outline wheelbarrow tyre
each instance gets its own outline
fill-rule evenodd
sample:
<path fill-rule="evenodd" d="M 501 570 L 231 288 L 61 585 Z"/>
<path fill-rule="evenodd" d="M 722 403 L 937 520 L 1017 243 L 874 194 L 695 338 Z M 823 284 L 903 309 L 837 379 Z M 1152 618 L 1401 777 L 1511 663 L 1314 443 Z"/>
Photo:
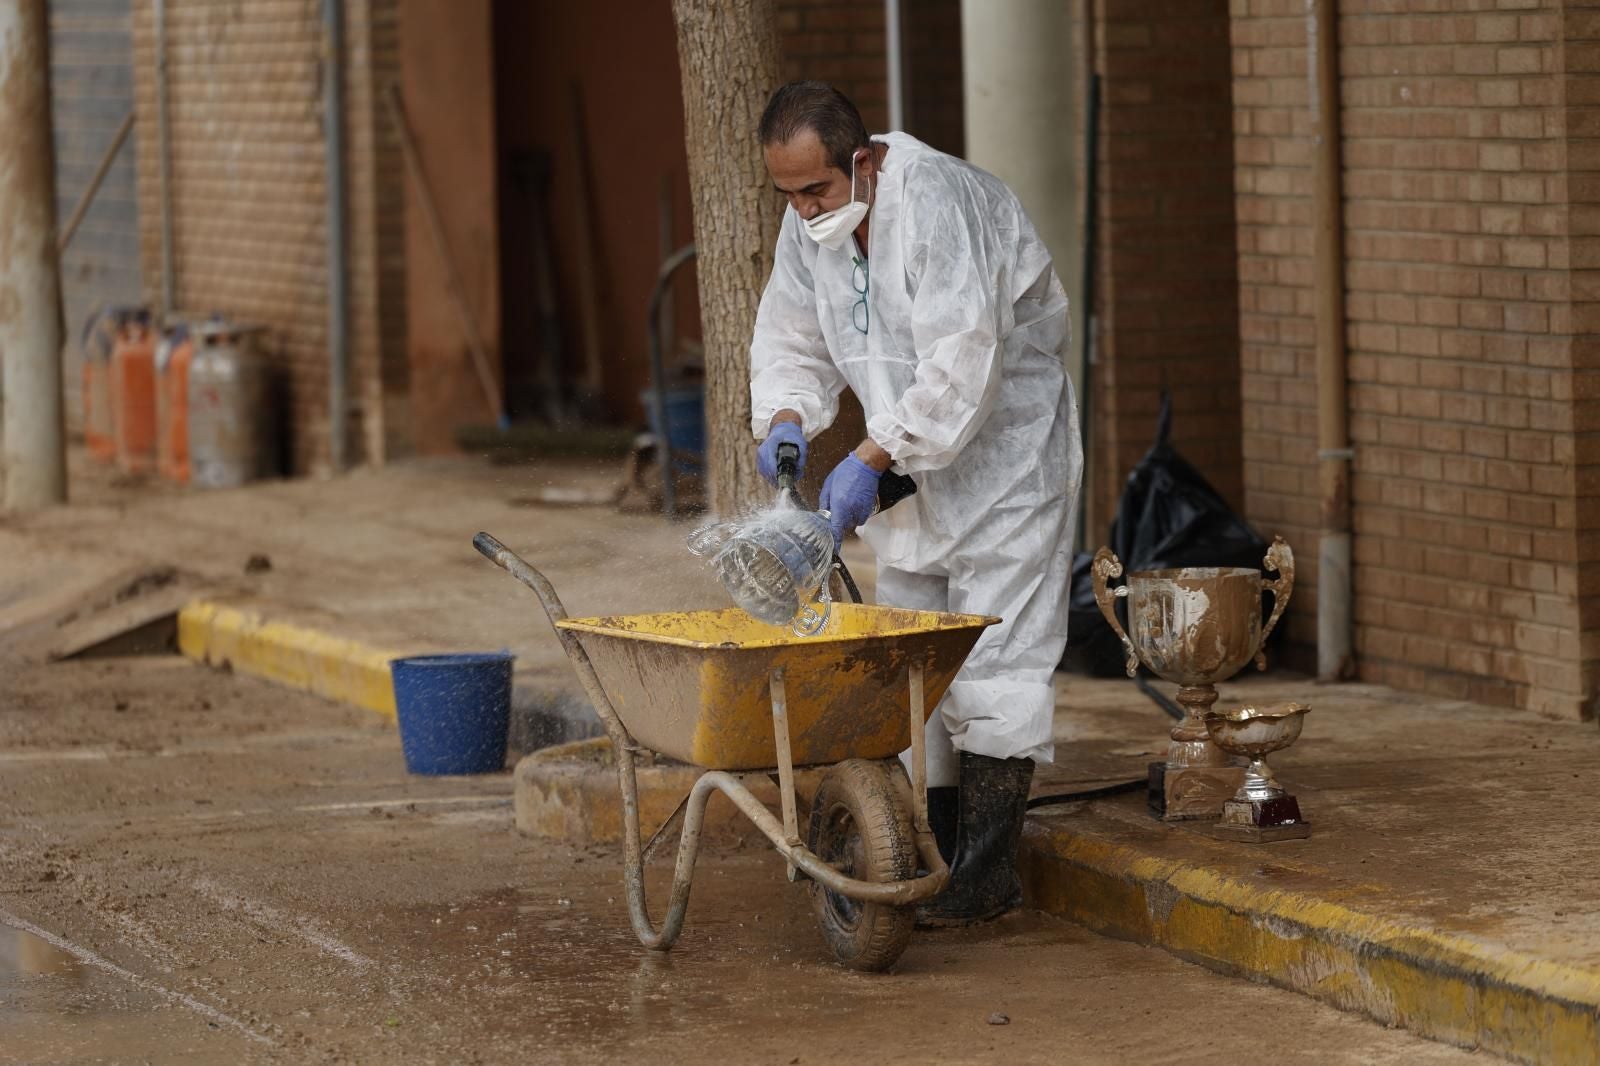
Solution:
<path fill-rule="evenodd" d="M 856 879 L 879 883 L 915 878 L 918 862 L 910 820 L 885 764 L 855 758 L 838 764 L 825 774 L 815 793 L 810 816 L 808 842 L 811 850 L 825 862 Z M 810 886 L 811 901 L 823 938 L 839 962 L 852 969 L 879 972 L 892 967 L 907 946 L 915 921 L 914 908 L 853 901 L 814 882 Z"/>

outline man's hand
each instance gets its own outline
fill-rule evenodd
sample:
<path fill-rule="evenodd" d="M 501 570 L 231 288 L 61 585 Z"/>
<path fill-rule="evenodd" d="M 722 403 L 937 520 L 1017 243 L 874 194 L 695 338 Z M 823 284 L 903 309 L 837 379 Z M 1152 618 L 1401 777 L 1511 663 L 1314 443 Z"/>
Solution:
<path fill-rule="evenodd" d="M 837 553 L 846 533 L 854 530 L 872 517 L 877 504 L 879 483 L 883 472 L 875 469 L 853 452 L 837 465 L 824 482 L 819 499 L 819 507 L 830 512 L 830 523 Z"/>
<path fill-rule="evenodd" d="M 781 411 L 773 420 L 767 437 L 758 448 L 758 472 L 770 484 L 777 486 L 777 452 L 780 445 L 787 443 L 796 444 L 799 450 L 796 477 L 803 475 L 807 456 L 807 442 L 798 420 L 783 419 Z"/>

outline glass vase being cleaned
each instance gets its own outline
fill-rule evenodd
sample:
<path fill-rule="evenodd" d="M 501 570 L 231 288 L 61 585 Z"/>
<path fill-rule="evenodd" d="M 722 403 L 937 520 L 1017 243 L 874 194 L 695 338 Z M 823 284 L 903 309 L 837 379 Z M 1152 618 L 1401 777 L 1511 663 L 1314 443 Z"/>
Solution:
<path fill-rule="evenodd" d="M 778 496 L 772 507 L 741 519 L 697 529 L 689 538 L 689 548 L 697 555 L 709 559 L 733 601 L 754 618 L 775 626 L 789 625 L 797 636 L 812 636 L 823 631 L 831 611 L 830 572 L 836 565 L 856 602 L 861 600 L 841 561 L 837 560 L 828 512 L 811 510 L 795 488 L 799 473 L 799 448 L 790 442 L 778 448 L 777 476 Z"/>
<path fill-rule="evenodd" d="M 817 635 L 825 627 L 832 607 L 827 581 L 833 564 L 834 543 L 826 512 L 813 511 L 797 504 L 784 492 L 772 507 L 741 519 L 707 526 L 692 533 L 688 541 L 691 552 L 708 560 L 735 604 L 760 621 L 777 626 L 788 625 L 797 636 Z"/>

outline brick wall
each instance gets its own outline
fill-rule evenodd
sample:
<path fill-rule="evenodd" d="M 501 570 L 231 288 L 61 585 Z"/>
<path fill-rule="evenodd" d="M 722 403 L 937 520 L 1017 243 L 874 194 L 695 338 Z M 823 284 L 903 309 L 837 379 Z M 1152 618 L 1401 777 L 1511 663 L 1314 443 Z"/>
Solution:
<path fill-rule="evenodd" d="M 1284 537 L 1297 551 L 1298 575 L 1286 636 L 1303 651 L 1314 646 L 1318 510 L 1314 371 L 1308 134 L 1309 124 L 1303 5 L 1233 0 L 1231 21 L 1239 288 L 1242 444 L 1246 512 L 1258 527 Z"/>
<path fill-rule="evenodd" d="M 884 6 L 881 0 L 779 0 L 777 7 L 784 80 L 809 79 L 827 81 L 850 97 L 859 109 L 870 133 L 887 129 L 887 78 L 884 30 Z"/>
<path fill-rule="evenodd" d="M 1235 507 L 1242 504 L 1239 404 L 1239 350 L 1229 63 L 1229 21 L 1226 0 L 1095 0 L 1094 59 L 1103 82 L 1099 140 L 1096 365 L 1093 371 L 1093 446 L 1088 549 L 1099 544 L 1131 468 L 1152 442 L 1161 388 L 1170 389 L 1174 408 L 1174 444 Z"/>
<path fill-rule="evenodd" d="M 1551 441 L 1551 460 L 1572 465 L 1574 535 L 1572 560 L 1577 568 L 1579 666 L 1583 698 L 1579 713 L 1596 716 L 1595 696 L 1600 690 L 1600 403 L 1600 306 L 1600 11 L 1570 3 L 1562 13 L 1561 36 L 1566 82 L 1563 95 L 1562 134 L 1566 141 L 1566 198 L 1569 209 L 1571 241 L 1567 294 L 1570 298 L 1572 435 L 1571 448 L 1559 437 Z"/>
<path fill-rule="evenodd" d="M 961 11 L 960 0 L 902 0 L 905 130 L 936 149 L 958 156 L 965 154 Z"/>
<path fill-rule="evenodd" d="M 870 132 L 888 130 L 888 90 L 883 0 L 778 0 L 778 14 L 785 81 L 804 78 L 827 81 L 848 95 L 861 111 Z M 904 129 L 933 147 L 952 154 L 962 155 L 964 138 L 962 90 L 960 0 L 905 0 L 902 7 Z"/>
<path fill-rule="evenodd" d="M 1517 0 L 1480 11 L 1448 13 L 1423 0 L 1346 0 L 1340 5 L 1348 352 L 1354 465 L 1357 649 L 1361 677 L 1415 690 L 1566 715 L 1582 714 L 1586 704 L 1585 665 L 1593 660 L 1579 618 L 1579 488 L 1590 480 L 1573 463 L 1590 416 L 1575 401 L 1575 361 L 1589 358 L 1589 305 L 1573 301 L 1594 285 L 1583 264 L 1587 157 L 1593 116 L 1562 106 L 1594 91 L 1593 74 L 1566 78 L 1563 64 L 1592 64 L 1592 47 L 1565 38 L 1594 28 L 1556 0 Z M 1299 0 L 1233 0 L 1247 501 L 1251 518 L 1288 536 L 1305 560 L 1291 638 L 1314 639 L 1317 519 L 1304 4 Z"/>
<path fill-rule="evenodd" d="M 269 354 L 284 383 L 289 454 L 294 472 L 305 472 L 326 462 L 328 417 L 326 205 L 320 86 L 319 0 L 256 0 L 246 8 L 197 0 L 167 0 L 168 64 L 174 218 L 175 306 L 197 314 L 217 311 L 270 328 Z M 372 14 L 392 8 L 393 0 L 354 2 L 347 13 L 347 148 L 351 306 L 349 387 L 352 461 L 379 457 L 384 434 L 379 371 L 383 291 L 376 266 L 378 200 L 371 176 L 378 172 L 378 134 L 372 119 Z M 156 125 L 156 55 L 152 0 L 135 0 L 133 17 L 142 267 L 147 300 L 158 305 L 161 285 L 160 209 Z"/>

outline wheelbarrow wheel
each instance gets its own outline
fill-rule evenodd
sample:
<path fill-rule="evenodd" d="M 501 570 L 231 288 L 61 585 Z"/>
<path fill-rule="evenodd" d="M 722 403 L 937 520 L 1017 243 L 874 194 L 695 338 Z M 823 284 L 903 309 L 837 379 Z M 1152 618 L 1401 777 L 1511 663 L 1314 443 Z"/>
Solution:
<path fill-rule="evenodd" d="M 916 853 L 910 821 L 884 764 L 858 759 L 839 763 L 825 774 L 813 798 L 809 829 L 809 847 L 822 861 L 853 878 L 877 883 L 911 879 L 916 875 Z M 855 970 L 884 971 L 894 964 L 906 947 L 914 926 L 914 908 L 853 900 L 813 882 L 810 886 L 811 900 L 824 939 L 840 963 Z"/>

